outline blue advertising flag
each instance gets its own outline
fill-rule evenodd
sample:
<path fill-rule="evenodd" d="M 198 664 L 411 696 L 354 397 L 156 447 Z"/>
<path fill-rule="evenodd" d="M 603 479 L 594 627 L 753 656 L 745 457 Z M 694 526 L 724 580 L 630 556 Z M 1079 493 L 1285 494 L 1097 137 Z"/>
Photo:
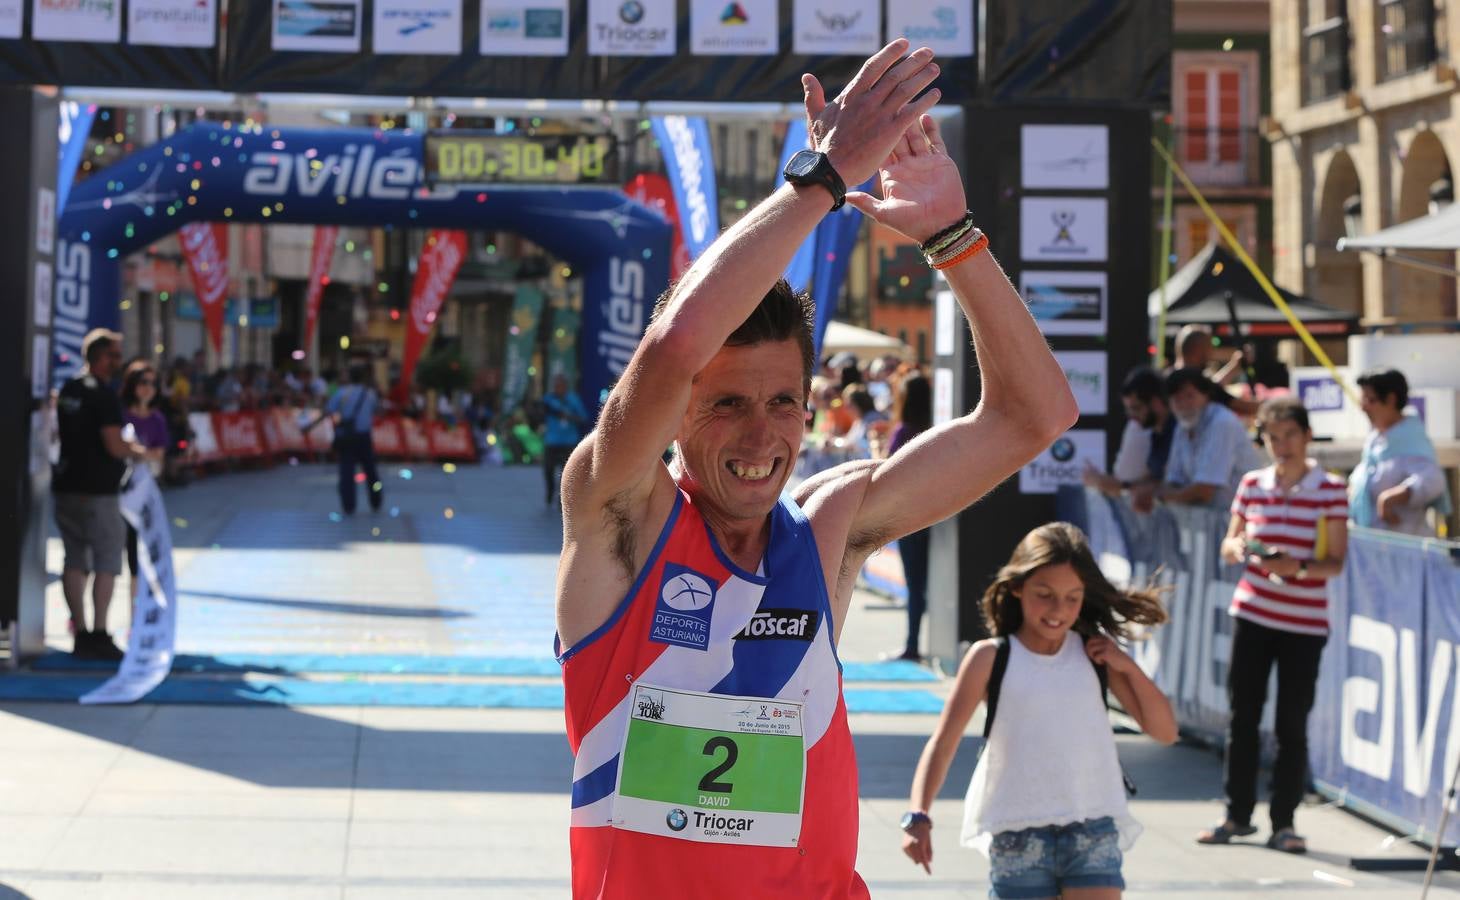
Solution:
<path fill-rule="evenodd" d="M 784 276 L 794 291 L 809 290 L 815 257 L 816 241 L 816 233 L 812 232 L 799 247 L 785 271 Z M 780 160 L 776 174 L 775 187 L 779 188 L 784 181 L 784 169 L 791 156 L 809 146 L 806 124 L 803 119 L 793 119 L 788 125 Z"/>
<path fill-rule="evenodd" d="M 814 345 L 818 359 L 827 326 L 837 310 L 840 294 L 862 219 L 861 213 L 848 204 L 823 219 L 814 233 L 816 245 L 814 259 L 811 291 L 816 310 Z M 875 183 L 875 176 L 853 189 L 860 191 L 869 191 Z"/>
<path fill-rule="evenodd" d="M 718 234 L 718 200 L 713 157 L 707 126 L 703 117 L 657 116 L 650 121 L 664 157 L 677 208 L 683 239 L 692 259 L 700 256 Z"/>
<path fill-rule="evenodd" d="M 96 113 L 96 105 L 67 101 L 59 104 L 59 125 L 58 129 L 59 153 L 57 196 L 56 208 L 59 213 L 64 210 L 83 154 Z"/>

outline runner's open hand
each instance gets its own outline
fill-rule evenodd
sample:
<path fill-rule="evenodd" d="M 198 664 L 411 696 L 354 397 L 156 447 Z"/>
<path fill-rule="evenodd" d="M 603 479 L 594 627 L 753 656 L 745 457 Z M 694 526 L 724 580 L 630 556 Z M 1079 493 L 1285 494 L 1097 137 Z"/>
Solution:
<path fill-rule="evenodd" d="M 827 154 L 831 163 L 848 186 L 858 185 L 874 174 L 918 117 L 936 103 L 941 93 L 935 89 L 918 97 L 940 74 L 930 49 L 922 47 L 902 59 L 909 42 L 900 37 L 869 58 L 851 82 L 832 101 L 826 101 L 823 87 L 813 74 L 802 75 L 808 130 L 814 148 Z"/>
<path fill-rule="evenodd" d="M 949 156 L 936 121 L 932 116 L 924 114 L 911 124 L 880 166 L 882 200 L 860 191 L 848 191 L 847 202 L 866 215 L 920 243 L 962 218 L 965 211 L 965 197 L 961 177 L 956 165 Z"/>

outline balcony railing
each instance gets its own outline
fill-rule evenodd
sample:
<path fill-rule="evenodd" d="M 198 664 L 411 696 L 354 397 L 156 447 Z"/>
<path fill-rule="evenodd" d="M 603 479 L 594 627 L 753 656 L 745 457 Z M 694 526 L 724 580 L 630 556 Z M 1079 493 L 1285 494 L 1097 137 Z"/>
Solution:
<path fill-rule="evenodd" d="M 1310 104 L 1345 93 L 1350 87 L 1349 46 L 1348 22 L 1344 18 L 1336 17 L 1305 29 L 1302 34 L 1303 90 L 1303 103 Z"/>
<path fill-rule="evenodd" d="M 1176 159 L 1199 187 L 1214 186 L 1233 187 L 1262 185 L 1262 153 L 1265 143 L 1255 128 L 1222 129 L 1214 128 L 1199 129 L 1187 127 L 1174 129 L 1172 134 Z"/>
<path fill-rule="evenodd" d="M 1433 0 L 1380 0 L 1380 78 L 1390 79 L 1425 68 L 1436 59 L 1434 20 L 1435 5 Z"/>

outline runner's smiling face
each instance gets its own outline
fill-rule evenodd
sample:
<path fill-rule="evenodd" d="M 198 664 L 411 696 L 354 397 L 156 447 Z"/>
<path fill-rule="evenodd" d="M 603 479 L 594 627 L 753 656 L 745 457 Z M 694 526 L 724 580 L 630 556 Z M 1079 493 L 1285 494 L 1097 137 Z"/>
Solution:
<path fill-rule="evenodd" d="M 797 457 L 804 427 L 804 369 L 799 347 L 794 339 L 721 349 L 695 378 L 689 405 L 678 435 L 678 451 L 686 480 L 698 503 L 707 503 L 721 515 L 732 519 L 763 518 L 774 508 Z"/>

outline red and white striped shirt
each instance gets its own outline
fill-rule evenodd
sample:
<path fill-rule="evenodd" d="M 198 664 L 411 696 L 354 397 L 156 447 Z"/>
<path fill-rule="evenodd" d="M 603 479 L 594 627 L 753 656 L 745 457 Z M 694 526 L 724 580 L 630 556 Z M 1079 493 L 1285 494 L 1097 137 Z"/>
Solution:
<path fill-rule="evenodd" d="M 1348 506 L 1345 481 L 1309 462 L 1310 471 L 1288 490 L 1277 487 L 1275 466 L 1249 472 L 1241 480 L 1230 511 L 1244 520 L 1246 539 L 1258 541 L 1297 560 L 1313 560 L 1320 521 L 1334 518 L 1347 519 Z M 1277 578 L 1261 566 L 1248 563 L 1229 610 L 1230 614 L 1271 628 L 1304 634 L 1327 635 L 1328 623 L 1326 578 Z"/>

